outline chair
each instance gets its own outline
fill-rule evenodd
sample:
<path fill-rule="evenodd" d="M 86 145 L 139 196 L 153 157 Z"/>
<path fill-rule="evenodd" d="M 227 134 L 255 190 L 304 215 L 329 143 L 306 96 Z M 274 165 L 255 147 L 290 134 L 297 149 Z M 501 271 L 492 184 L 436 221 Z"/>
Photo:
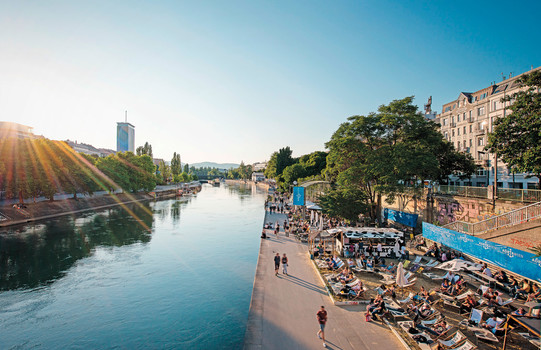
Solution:
<path fill-rule="evenodd" d="M 473 324 L 478 326 L 481 322 L 483 317 L 484 312 L 481 310 L 474 308 L 471 311 L 469 319 L 463 321 L 463 322 L 466 321 L 465 323 L 473 323 Z"/>
<path fill-rule="evenodd" d="M 477 348 L 477 346 L 473 344 L 473 343 L 468 340 L 466 340 L 463 344 L 457 347 L 448 350 L 472 350 Z"/>
<path fill-rule="evenodd" d="M 412 293 L 411 291 L 408 296 L 405 299 L 401 300 L 397 300 L 397 302 L 401 304 L 405 304 L 410 302 L 414 295 L 413 291 Z"/>
<path fill-rule="evenodd" d="M 443 280 L 444 276 L 440 276 L 434 273 L 428 272 L 424 272 L 423 275 L 431 279 L 432 280 Z"/>
<path fill-rule="evenodd" d="M 403 263 L 403 268 L 405 269 L 410 265 L 411 261 L 409 260 L 405 260 Z"/>
<path fill-rule="evenodd" d="M 442 319 L 441 315 L 437 315 L 439 316 L 432 318 L 434 319 L 426 320 L 421 320 L 421 324 L 426 327 L 429 327 L 437 323 Z"/>
<path fill-rule="evenodd" d="M 423 256 L 416 256 L 415 260 L 413 262 L 414 265 L 419 265 L 421 263 L 422 257 Z"/>
<path fill-rule="evenodd" d="M 452 335 L 451 335 L 445 340 L 438 339 L 438 342 L 447 348 L 450 348 L 458 344 L 467 337 L 459 330 Z"/>

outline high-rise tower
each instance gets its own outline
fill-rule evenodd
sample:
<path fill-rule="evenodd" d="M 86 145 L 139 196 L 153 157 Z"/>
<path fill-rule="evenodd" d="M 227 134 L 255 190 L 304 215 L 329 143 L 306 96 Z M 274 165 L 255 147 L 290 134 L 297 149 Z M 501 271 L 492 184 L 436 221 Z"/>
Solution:
<path fill-rule="evenodd" d="M 135 140 L 135 126 L 127 122 L 127 110 L 126 115 L 125 122 L 117 122 L 117 152 L 124 152 L 126 151 L 135 152 L 135 146 L 134 148 Z"/>

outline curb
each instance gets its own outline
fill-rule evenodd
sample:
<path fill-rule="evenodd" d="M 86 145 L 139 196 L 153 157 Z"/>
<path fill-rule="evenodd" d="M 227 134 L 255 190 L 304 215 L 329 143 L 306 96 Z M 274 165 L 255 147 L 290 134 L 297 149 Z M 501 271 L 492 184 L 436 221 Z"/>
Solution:
<path fill-rule="evenodd" d="M 406 350 L 412 350 L 410 346 L 406 343 L 402 337 L 389 322 L 388 320 L 384 318 L 384 321 L 391 331 L 395 336 L 401 343 Z"/>

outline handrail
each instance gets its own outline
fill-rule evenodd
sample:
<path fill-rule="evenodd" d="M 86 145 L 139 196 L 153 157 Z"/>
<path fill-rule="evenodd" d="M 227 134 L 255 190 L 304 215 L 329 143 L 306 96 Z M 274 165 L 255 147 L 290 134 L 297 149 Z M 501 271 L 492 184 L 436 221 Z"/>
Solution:
<path fill-rule="evenodd" d="M 537 218 L 541 218 L 541 202 L 538 202 L 488 219 L 479 222 L 473 223 L 458 221 L 453 222 L 443 226 L 443 227 L 471 235 L 479 235 L 494 230 L 527 222 Z"/>

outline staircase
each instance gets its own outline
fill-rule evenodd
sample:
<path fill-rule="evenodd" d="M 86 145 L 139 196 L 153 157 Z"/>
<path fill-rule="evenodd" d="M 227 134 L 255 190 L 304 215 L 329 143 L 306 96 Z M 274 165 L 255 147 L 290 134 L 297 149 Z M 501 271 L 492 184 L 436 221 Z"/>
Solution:
<path fill-rule="evenodd" d="M 496 230 L 526 223 L 537 219 L 541 219 L 541 201 L 533 204 L 517 209 L 507 213 L 484 220 L 479 222 L 473 223 L 458 221 L 453 222 L 442 227 L 444 227 L 456 231 L 472 235 L 477 236 Z"/>

